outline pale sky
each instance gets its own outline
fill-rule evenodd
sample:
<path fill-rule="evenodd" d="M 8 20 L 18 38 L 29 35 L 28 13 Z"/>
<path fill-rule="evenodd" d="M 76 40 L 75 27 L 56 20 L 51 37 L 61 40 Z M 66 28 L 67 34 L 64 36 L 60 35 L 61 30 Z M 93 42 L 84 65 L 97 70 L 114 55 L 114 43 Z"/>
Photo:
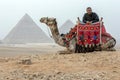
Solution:
<path fill-rule="evenodd" d="M 9 32 L 17 23 L 24 15 L 26 13 L 28 13 L 37 24 L 38 25 L 47 33 L 47 29 L 46 25 L 40 23 L 39 20 L 42 17 L 48 16 L 49 17 L 53 17 L 57 18 L 58 24 L 58 26 L 61 26 L 65 21 L 69 19 L 73 21 L 75 23 L 77 19 L 75 18 L 80 17 L 82 20 L 83 15 L 86 11 L 86 7 L 90 6 L 91 7 L 93 8 L 93 12 L 96 12 L 99 16 L 104 18 L 103 22 L 104 21 L 107 31 L 112 34 L 115 38 L 120 39 L 120 24 L 119 26 L 120 20 L 119 22 L 120 16 L 120 0 L 0 0 L 0 39 L 3 39 Z"/>

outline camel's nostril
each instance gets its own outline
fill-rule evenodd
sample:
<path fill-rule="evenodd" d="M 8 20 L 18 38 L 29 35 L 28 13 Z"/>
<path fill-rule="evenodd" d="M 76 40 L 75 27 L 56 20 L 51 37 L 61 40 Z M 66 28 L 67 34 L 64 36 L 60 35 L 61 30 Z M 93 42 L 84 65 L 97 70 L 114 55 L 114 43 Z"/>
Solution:
<path fill-rule="evenodd" d="M 40 18 L 40 22 L 43 22 L 42 18 L 41 20 Z"/>

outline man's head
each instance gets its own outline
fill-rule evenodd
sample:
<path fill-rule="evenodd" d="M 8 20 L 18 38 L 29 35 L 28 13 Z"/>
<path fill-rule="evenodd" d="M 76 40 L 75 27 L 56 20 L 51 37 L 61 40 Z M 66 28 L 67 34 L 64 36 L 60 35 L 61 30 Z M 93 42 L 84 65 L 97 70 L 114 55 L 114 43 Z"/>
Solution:
<path fill-rule="evenodd" d="M 88 14 L 91 14 L 92 12 L 92 8 L 90 7 L 89 6 L 86 10 Z"/>

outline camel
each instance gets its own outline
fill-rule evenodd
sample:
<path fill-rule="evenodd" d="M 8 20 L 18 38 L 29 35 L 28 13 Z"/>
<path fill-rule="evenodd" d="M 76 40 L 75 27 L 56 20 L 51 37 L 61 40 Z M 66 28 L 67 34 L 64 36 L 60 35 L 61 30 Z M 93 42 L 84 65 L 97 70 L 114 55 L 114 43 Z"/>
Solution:
<path fill-rule="evenodd" d="M 76 48 L 76 44 L 77 40 L 75 36 L 70 40 L 69 41 L 69 45 L 65 44 L 65 42 L 63 38 L 65 37 L 60 35 L 62 34 L 59 33 L 59 32 L 57 23 L 56 18 L 54 18 L 42 17 L 40 20 L 40 22 L 46 24 L 50 29 L 52 36 L 53 40 L 54 38 L 55 43 L 63 47 L 66 47 L 67 49 L 67 51 L 71 52 L 75 52 Z M 114 47 L 116 43 L 116 41 L 113 37 L 112 39 L 107 42 L 107 43 L 102 45 L 102 49 L 100 50 L 108 50 L 106 51 L 111 50 L 113 51 L 114 49 L 115 51 Z M 105 36 L 104 34 L 102 37 Z"/>

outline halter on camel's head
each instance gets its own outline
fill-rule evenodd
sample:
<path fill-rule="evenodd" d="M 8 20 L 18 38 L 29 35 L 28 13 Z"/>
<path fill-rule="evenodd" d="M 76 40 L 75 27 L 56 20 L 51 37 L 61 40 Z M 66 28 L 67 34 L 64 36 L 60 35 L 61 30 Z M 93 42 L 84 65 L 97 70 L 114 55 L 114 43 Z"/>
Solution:
<path fill-rule="evenodd" d="M 52 26 L 57 24 L 56 19 L 57 18 L 54 18 L 42 17 L 40 20 L 41 23 L 44 23 L 49 26 Z"/>

